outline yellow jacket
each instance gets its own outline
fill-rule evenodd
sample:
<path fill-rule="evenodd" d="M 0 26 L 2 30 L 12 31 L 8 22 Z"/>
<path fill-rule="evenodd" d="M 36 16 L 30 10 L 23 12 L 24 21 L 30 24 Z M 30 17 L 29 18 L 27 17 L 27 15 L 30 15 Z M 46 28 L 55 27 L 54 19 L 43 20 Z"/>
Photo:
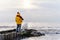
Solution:
<path fill-rule="evenodd" d="M 17 14 L 15 20 L 17 25 L 18 24 L 22 24 L 23 18 L 19 15 L 21 14 Z"/>

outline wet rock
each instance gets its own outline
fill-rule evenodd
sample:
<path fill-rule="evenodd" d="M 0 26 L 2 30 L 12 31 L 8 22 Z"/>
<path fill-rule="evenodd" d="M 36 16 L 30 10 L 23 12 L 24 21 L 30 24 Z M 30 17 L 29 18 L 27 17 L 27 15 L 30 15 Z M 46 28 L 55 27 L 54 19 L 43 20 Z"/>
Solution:
<path fill-rule="evenodd" d="M 23 31 L 21 32 L 26 36 L 30 36 L 28 37 L 35 36 L 41 36 L 46 34 L 41 33 L 36 30 L 32 29 L 26 29 Z"/>
<path fill-rule="evenodd" d="M 46 34 L 41 33 L 36 30 L 32 29 L 24 29 L 26 30 L 22 30 L 21 33 L 17 33 L 17 37 L 21 38 L 22 39 L 28 37 L 41 36 Z M 14 40 L 16 37 L 16 30 L 14 29 L 12 30 L 4 31 L 0 32 L 2 40 Z"/>

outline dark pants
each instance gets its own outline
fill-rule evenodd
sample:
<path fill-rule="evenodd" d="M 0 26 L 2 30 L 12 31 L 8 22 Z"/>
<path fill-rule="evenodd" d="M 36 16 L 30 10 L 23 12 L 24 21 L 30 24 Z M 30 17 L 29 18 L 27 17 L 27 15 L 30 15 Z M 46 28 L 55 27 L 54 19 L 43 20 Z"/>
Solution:
<path fill-rule="evenodd" d="M 21 24 L 17 24 L 16 32 L 21 32 Z"/>
<path fill-rule="evenodd" d="M 21 24 L 17 24 L 17 26 L 16 30 L 16 34 L 17 40 L 20 40 L 19 36 L 21 36 L 17 34 L 18 33 L 22 32 L 21 31 Z"/>

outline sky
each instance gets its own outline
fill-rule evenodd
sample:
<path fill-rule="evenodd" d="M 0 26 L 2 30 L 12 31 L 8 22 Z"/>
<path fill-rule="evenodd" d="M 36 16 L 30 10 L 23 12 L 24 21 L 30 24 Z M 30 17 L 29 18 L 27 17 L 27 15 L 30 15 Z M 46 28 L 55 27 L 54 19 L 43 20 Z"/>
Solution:
<path fill-rule="evenodd" d="M 17 11 L 19 10 L 19 12 L 20 12 L 22 17 L 24 18 L 24 22 L 58 22 L 59 24 L 60 20 L 60 0 L 0 0 L 0 23 L 9 22 L 7 23 L 14 22 L 15 22 L 15 16 Z"/>

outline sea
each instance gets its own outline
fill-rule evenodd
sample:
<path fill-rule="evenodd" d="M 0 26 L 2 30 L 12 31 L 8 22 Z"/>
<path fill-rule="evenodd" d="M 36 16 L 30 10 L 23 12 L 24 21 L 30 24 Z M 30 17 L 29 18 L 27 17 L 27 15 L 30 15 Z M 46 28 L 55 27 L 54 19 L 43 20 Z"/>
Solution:
<path fill-rule="evenodd" d="M 44 36 L 34 37 L 30 37 L 22 39 L 20 40 L 60 40 L 60 23 L 44 23 L 32 22 L 26 23 L 28 22 L 24 23 L 23 24 L 21 29 L 34 29 L 39 31 L 40 32 L 46 34 Z M 5 25 L 1 25 L 0 23 L 1 27 L 0 25 L 0 31 L 2 31 L 11 30 L 16 28 L 16 24 L 14 25 L 15 24 Z"/>

